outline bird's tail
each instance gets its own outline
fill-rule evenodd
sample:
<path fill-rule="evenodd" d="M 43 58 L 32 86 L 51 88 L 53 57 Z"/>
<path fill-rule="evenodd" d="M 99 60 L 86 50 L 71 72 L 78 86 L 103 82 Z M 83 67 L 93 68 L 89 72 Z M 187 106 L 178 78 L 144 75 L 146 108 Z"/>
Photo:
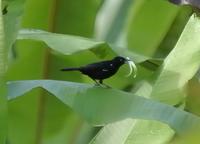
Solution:
<path fill-rule="evenodd" d="M 64 68 L 60 70 L 62 71 L 79 71 L 80 69 L 81 68 L 77 68 L 71 67 L 73 68 Z"/>

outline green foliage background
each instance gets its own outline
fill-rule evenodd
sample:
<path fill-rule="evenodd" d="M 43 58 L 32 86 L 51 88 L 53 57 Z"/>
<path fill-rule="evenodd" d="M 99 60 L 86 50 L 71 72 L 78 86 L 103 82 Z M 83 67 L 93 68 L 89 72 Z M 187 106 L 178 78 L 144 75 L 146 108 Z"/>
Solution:
<path fill-rule="evenodd" d="M 160 0 L 118 0 L 114 1 L 108 0 L 23 0 L 2 0 L 2 10 L 6 7 L 8 12 L 0 17 L 0 63 L 1 69 L 0 78 L 1 82 L 0 113 L 0 140 L 9 144 L 83 144 L 87 143 L 96 144 L 156 144 L 196 143 L 200 142 L 198 135 L 200 131 L 200 105 L 199 76 L 198 71 L 200 63 L 200 44 L 199 40 L 200 24 L 198 14 L 193 14 L 192 8 L 188 6 L 178 7 L 166 1 Z M 115 55 L 128 56 L 136 62 L 139 69 L 137 79 L 124 77 L 128 68 L 124 65 L 117 74 L 105 82 L 113 87 L 113 89 L 94 88 L 93 83 L 90 79 L 75 72 L 63 73 L 58 70 L 63 67 L 78 66 L 104 59 L 110 59 Z M 8 130 L 6 130 L 6 99 L 5 71 L 8 66 L 6 77 L 8 88 L 8 119 Z M 51 79 L 51 81 L 40 80 L 34 81 L 40 79 Z M 42 86 L 42 89 L 31 89 Z M 72 83 L 61 81 L 72 81 Z M 8 62 L 5 61 L 8 56 Z"/>

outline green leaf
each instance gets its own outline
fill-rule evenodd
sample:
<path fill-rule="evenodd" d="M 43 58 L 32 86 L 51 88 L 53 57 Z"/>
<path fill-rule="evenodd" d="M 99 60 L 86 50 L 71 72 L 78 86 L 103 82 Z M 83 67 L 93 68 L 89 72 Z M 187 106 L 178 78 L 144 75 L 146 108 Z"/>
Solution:
<path fill-rule="evenodd" d="M 134 119 L 128 119 L 114 123 L 109 124 L 103 127 L 101 130 L 91 142 L 93 144 L 108 144 L 113 143 L 128 144 L 148 143 L 149 144 L 163 144 L 167 142 L 173 137 L 174 133 L 174 131 L 167 125 L 157 121 L 148 120 Z M 152 90 L 152 85 L 146 81 L 141 81 L 136 87 L 135 94 L 144 97 L 149 98 L 150 95 Z M 123 131 L 123 133 L 120 132 Z M 109 134 L 112 133 L 112 135 Z"/>
<path fill-rule="evenodd" d="M 171 104 L 177 104 L 181 102 L 183 100 L 185 96 L 184 92 L 184 88 L 187 83 L 195 74 L 198 70 L 200 65 L 200 40 L 199 42 L 200 37 L 199 35 L 200 31 L 199 27 L 200 23 L 199 17 L 192 15 L 186 26 L 179 39 L 175 47 L 170 53 L 164 61 L 162 68 L 158 77 L 153 87 L 154 87 L 152 93 L 152 98 Z"/>
<path fill-rule="evenodd" d="M 99 52 L 99 48 L 98 51 L 96 49 L 96 53 L 102 57 L 105 57 L 103 56 L 107 55 L 107 51 L 110 50 L 109 46 L 104 42 L 99 42 L 94 40 L 90 40 L 90 39 L 77 36 L 68 35 L 52 33 L 40 30 L 30 30 L 24 29 L 19 32 L 18 39 L 30 39 L 34 40 L 41 41 L 45 42 L 48 46 L 54 50 L 59 52 L 65 55 L 69 55 L 77 52 L 86 50 L 90 49 L 94 49 L 99 47 L 103 47 L 102 48 Z"/>
<path fill-rule="evenodd" d="M 129 11 L 131 7 L 133 4 L 133 0 L 118 0 L 117 2 L 115 1 L 105 1 L 102 6 L 99 12 L 98 13 L 96 21 L 96 35 L 97 39 L 105 40 L 107 42 L 112 43 L 116 45 L 120 45 L 122 35 L 125 28 L 128 16 Z M 110 12 L 110 6 L 112 6 L 112 12 Z M 123 44 L 123 46 L 125 45 L 127 44 Z"/>
<path fill-rule="evenodd" d="M 174 6 L 167 2 L 162 0 L 161 1 L 153 0 L 150 1 L 146 0 L 141 1 L 137 0 L 139 1 L 135 1 L 135 5 L 133 5 L 132 16 L 131 14 L 129 19 L 128 36 L 128 46 L 130 49 L 143 54 L 147 56 L 153 56 L 162 41 L 170 28 L 170 27 L 174 20 L 179 10 L 180 9 L 175 6 Z"/>
<path fill-rule="evenodd" d="M 92 51 L 98 56 L 102 58 L 108 55 L 111 56 L 118 54 L 120 55 L 129 56 L 134 62 L 139 63 L 143 62 L 152 58 L 150 58 L 137 54 L 116 46 L 112 46 L 113 48 L 110 47 L 107 43 L 102 41 L 98 41 L 82 37 L 78 36 L 66 35 L 62 34 L 52 33 L 40 30 L 39 30 L 24 29 L 19 32 L 18 39 L 30 39 L 34 40 L 41 41 L 45 42 L 49 47 L 55 51 L 59 52 L 66 55 L 71 55 L 71 54 L 86 50 L 90 50 Z"/>
<path fill-rule="evenodd" d="M 131 119 L 127 119 L 121 121 L 109 124 L 102 128 L 98 134 L 94 137 L 90 144 L 117 144 L 115 143 L 122 144 L 136 144 L 141 143 L 141 144 L 145 143 L 152 144 L 158 144 L 167 143 L 168 141 L 174 135 L 169 135 L 168 131 L 169 127 L 165 124 L 156 121 L 140 120 Z"/>
<path fill-rule="evenodd" d="M 132 94 L 121 91 L 114 89 L 107 89 L 79 83 L 66 82 L 62 81 L 46 80 L 31 80 L 29 81 L 17 81 L 8 83 L 8 88 L 9 92 L 8 95 L 8 99 L 11 100 L 16 98 L 37 87 L 41 87 L 57 97 L 57 98 L 77 112 L 85 118 L 89 122 L 94 125 L 103 125 L 128 118 L 155 120 L 168 124 L 172 128 L 180 135 L 190 129 L 196 128 L 200 128 L 200 118 L 190 113 L 175 108 L 171 106 L 154 101 L 141 97 L 135 96 Z"/>
<path fill-rule="evenodd" d="M 38 141 L 40 133 L 37 131 L 42 131 L 39 125 L 41 124 L 40 117 L 42 107 L 40 96 L 42 95 L 41 91 L 35 91 L 28 94 L 27 93 L 27 97 L 23 98 L 19 101 L 8 103 L 8 110 L 9 114 L 8 125 L 8 134 L 7 139 L 8 143 L 19 144 L 34 144 Z M 39 79 L 43 79 L 44 73 L 48 67 L 45 66 L 46 58 L 46 46 L 39 43 L 33 42 L 25 42 L 19 41 L 14 44 L 12 61 L 11 60 L 7 74 L 7 80 L 26 79 L 33 79 L 35 78 Z M 8 15 L 5 15 L 9 21 L 6 21 L 8 26 L 6 32 L 12 32 L 16 37 L 16 31 L 20 23 L 20 27 L 36 27 L 42 29 L 48 29 L 49 17 L 49 13 L 54 3 L 50 0 L 26 0 L 26 2 L 23 0 L 8 0 L 12 2 L 12 6 L 8 2 Z M 23 14 L 22 19 L 20 16 L 21 12 Z M 15 37 L 13 36 L 14 39 L 9 39 L 14 41 Z M 25 107 L 29 107 L 28 109 Z"/>
<path fill-rule="evenodd" d="M 23 14 L 24 4 L 25 0 L 18 0 L 14 1 L 9 1 L 7 5 L 8 5 L 8 12 L 5 14 L 4 19 L 5 30 L 6 38 L 6 47 L 10 50 L 16 39 L 18 31 L 20 27 L 22 15 Z"/>
<path fill-rule="evenodd" d="M 187 23 L 191 15 L 192 11 L 193 10 L 189 7 L 181 7 L 173 23 L 165 36 L 165 37 L 162 42 L 159 46 L 159 47 L 154 55 L 156 57 L 166 57 L 175 46 L 179 38 Z"/>

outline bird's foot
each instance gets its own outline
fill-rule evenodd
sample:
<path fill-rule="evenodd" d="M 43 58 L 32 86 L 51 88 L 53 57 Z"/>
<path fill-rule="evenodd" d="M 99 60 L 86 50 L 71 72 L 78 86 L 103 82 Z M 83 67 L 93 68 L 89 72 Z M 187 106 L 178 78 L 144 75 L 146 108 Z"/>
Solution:
<path fill-rule="evenodd" d="M 112 88 L 112 87 L 106 84 L 101 84 L 106 88 Z"/>
<path fill-rule="evenodd" d="M 105 84 L 95 83 L 94 85 L 95 87 L 98 86 L 96 87 L 109 88 L 113 88 L 111 87 L 110 86 Z"/>
<path fill-rule="evenodd" d="M 94 86 L 98 86 L 98 87 L 102 85 L 99 83 L 95 83 Z"/>

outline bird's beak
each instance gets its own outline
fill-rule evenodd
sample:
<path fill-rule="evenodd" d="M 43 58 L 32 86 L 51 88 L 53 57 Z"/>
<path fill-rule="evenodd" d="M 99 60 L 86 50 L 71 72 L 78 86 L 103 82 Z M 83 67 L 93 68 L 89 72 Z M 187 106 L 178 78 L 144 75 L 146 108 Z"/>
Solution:
<path fill-rule="evenodd" d="M 126 63 L 130 62 L 130 61 L 134 62 L 128 57 L 124 58 L 126 59 Z"/>
<path fill-rule="evenodd" d="M 132 60 L 131 61 L 129 57 L 126 57 L 126 61 L 125 64 L 126 62 L 129 66 L 130 70 L 130 72 L 126 75 L 127 77 L 131 75 L 134 69 L 134 79 L 136 77 L 137 73 L 137 68 L 134 62 Z"/>
<path fill-rule="evenodd" d="M 128 62 L 132 61 L 128 58 L 130 57 L 126 57 L 126 59 L 125 63 L 128 64 L 130 63 Z"/>

